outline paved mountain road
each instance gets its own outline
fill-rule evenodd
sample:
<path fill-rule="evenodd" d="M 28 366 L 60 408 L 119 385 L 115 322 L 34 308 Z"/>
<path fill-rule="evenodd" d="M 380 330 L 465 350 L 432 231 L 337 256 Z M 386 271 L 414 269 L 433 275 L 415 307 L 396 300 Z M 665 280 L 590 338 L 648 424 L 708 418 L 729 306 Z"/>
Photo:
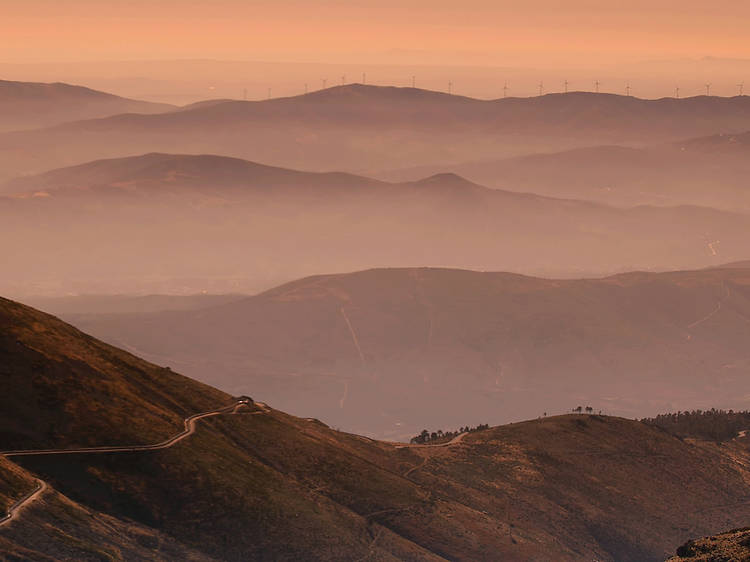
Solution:
<path fill-rule="evenodd" d="M 251 404 L 244 400 L 240 400 L 230 405 L 213 411 L 196 414 L 184 419 L 184 430 L 178 434 L 162 442 L 150 445 L 113 446 L 91 447 L 68 449 L 13 450 L 0 452 L 0 456 L 8 458 L 23 456 L 57 455 L 68 454 L 114 453 L 151 451 L 169 448 L 173 446 L 194 433 L 196 429 L 196 422 L 205 418 L 225 414 L 235 414 L 242 407 Z M 22 510 L 35 501 L 48 489 L 48 485 L 42 480 L 37 480 L 38 487 L 15 502 L 9 509 L 6 515 L 0 519 L 0 527 L 15 519 Z M 264 403 L 261 407 L 262 413 L 266 413 L 268 409 Z"/>
<path fill-rule="evenodd" d="M 48 489 L 48 485 L 42 480 L 37 480 L 37 487 L 18 500 L 9 508 L 7 513 L 4 517 L 0 519 L 0 526 L 5 525 L 19 515 L 22 510 L 41 497 L 44 492 Z"/>

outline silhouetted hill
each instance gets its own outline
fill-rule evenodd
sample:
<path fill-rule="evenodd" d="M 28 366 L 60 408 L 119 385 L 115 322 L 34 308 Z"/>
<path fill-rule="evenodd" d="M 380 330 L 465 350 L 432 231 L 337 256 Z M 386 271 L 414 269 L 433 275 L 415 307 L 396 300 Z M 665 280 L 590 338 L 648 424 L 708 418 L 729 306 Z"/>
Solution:
<path fill-rule="evenodd" d="M 213 155 L 180 155 L 152 153 L 131 157 L 96 161 L 72 167 L 54 170 L 38 175 L 19 178 L 5 183 L 0 192 L 17 193 L 47 191 L 70 191 L 83 189 L 90 191 L 104 188 L 111 190 L 118 188 L 122 191 L 139 190 L 150 190 L 169 191 L 172 187 L 181 191 L 190 188 L 216 192 L 221 188 L 248 188 L 295 187 L 299 190 L 333 188 L 343 186 L 349 188 L 375 185 L 382 182 L 350 174 L 333 172 L 325 173 L 305 172 L 264 165 L 235 158 Z"/>
<path fill-rule="evenodd" d="M 0 541 L 5 556 L 23 560 L 58 559 L 146 558 L 161 560 L 328 560 L 332 559 L 483 560 L 591 559 L 645 562 L 662 559 L 689 536 L 705 535 L 710 528 L 733 527 L 750 517 L 747 450 L 735 442 L 721 447 L 706 443 L 689 444 L 639 422 L 611 417 L 580 415 L 559 416 L 475 432 L 446 447 L 411 448 L 336 431 L 313 419 L 296 418 L 259 404 L 201 420 L 196 432 L 170 448 L 152 451 L 0 458 L 0 499 L 6 506 L 32 489 L 39 477 L 49 488 L 2 530 Z M 102 344 L 51 317 L 4 300 L 0 312 L 0 350 L 5 376 L 2 447 L 30 448 L 42 442 L 55 448 L 82 441 L 81 430 L 91 442 L 114 444 L 157 441 L 174 434 L 176 417 L 227 404 L 228 396 Z M 58 431 L 37 436 L 38 401 L 44 402 L 53 391 L 58 396 L 52 406 Z M 14 422 L 19 415 L 31 421 L 28 427 Z M 8 376 L 29 381 L 19 385 Z M 137 383 L 136 396 L 127 390 Z M 11 417 L 5 405 L 14 404 Z"/>
<path fill-rule="evenodd" d="M 371 270 L 350 274 L 309 277 L 228 305 L 195 311 L 121 317 L 71 315 L 66 318 L 104 339 L 175 366 L 197 378 L 235 393 L 257 391 L 288 412 L 319 417 L 328 423 L 372 435 L 410 438 L 423 428 L 446 429 L 486 422 L 495 424 L 560 411 L 581 405 L 630 417 L 644 417 L 667 411 L 717 407 L 743 409 L 743 371 L 750 363 L 746 342 L 750 334 L 750 269 L 717 269 L 663 273 L 630 273 L 601 279 L 549 280 L 504 273 L 415 268 Z"/>
<path fill-rule="evenodd" d="M 58 127 L 24 133 L 0 135 L 0 158 L 5 178 L 86 161 L 149 152 L 212 153 L 261 161 L 278 166 L 323 170 L 359 171 L 431 164 L 445 164 L 602 144 L 651 143 L 719 133 L 739 133 L 750 129 L 750 98 L 701 97 L 680 99 L 644 100 L 632 97 L 586 93 L 552 94 L 534 98 L 507 98 L 496 100 L 481 100 L 410 88 L 353 85 L 336 87 L 299 96 L 258 101 L 230 101 L 198 105 L 190 109 L 148 116 L 129 114 L 65 124 Z"/>
<path fill-rule="evenodd" d="M 0 80 L 0 132 L 47 127 L 70 121 L 104 117 L 122 113 L 157 113 L 172 110 L 175 106 L 129 99 L 79 86 L 60 83 L 44 83 L 16 82 Z"/>
<path fill-rule="evenodd" d="M 8 235 L 0 238 L 7 273 L 0 281 L 1 288 L 15 295 L 82 293 L 118 293 L 255 292 L 287 280 L 324 271 L 346 271 L 383 266 L 440 266 L 561 276 L 599 275 L 630 269 L 700 268 L 727 261 L 745 259 L 750 241 L 750 222 L 744 214 L 692 206 L 616 208 L 594 203 L 485 188 L 453 174 L 441 174 L 416 182 L 392 184 L 344 173 L 292 171 L 221 156 L 148 154 L 143 156 L 96 162 L 14 180 L 0 188 L 9 195 L 0 199 L 0 218 Z"/>
<path fill-rule="evenodd" d="M 678 143 L 646 147 L 606 146 L 585 147 L 558 152 L 453 164 L 437 164 L 378 173 L 378 177 L 393 181 L 406 181 L 440 171 L 449 170 L 487 186 L 532 192 L 547 196 L 589 200 L 617 206 L 690 204 L 750 212 L 750 193 L 746 187 L 750 169 L 750 155 L 742 141 L 748 135 L 725 135 L 682 141 Z"/>

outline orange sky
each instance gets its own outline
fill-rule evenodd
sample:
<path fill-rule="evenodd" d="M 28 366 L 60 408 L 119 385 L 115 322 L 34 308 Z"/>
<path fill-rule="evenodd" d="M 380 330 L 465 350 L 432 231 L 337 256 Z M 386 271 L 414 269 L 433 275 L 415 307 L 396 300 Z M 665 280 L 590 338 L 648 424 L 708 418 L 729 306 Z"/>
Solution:
<path fill-rule="evenodd" d="M 629 60 L 708 56 L 750 58 L 748 31 L 750 4 L 747 0 L 631 0 L 625 3 L 618 0 L 464 0 L 209 0 L 0 0 L 1 62 L 126 59 L 213 58 L 352 62 L 357 60 L 392 63 L 406 57 L 411 62 L 430 62 L 513 64 L 595 64 Z"/>

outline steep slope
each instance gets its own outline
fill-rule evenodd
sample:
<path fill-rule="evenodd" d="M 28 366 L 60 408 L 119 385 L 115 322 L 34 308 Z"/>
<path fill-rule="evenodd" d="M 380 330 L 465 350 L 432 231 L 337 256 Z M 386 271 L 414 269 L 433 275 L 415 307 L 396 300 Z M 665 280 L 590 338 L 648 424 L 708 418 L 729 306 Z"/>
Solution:
<path fill-rule="evenodd" d="M 750 363 L 746 342 L 750 334 L 750 269 L 720 269 L 653 274 L 635 273 L 590 280 L 547 280 L 510 274 L 432 269 L 393 269 L 306 278 L 229 305 L 196 311 L 133 316 L 67 316 L 70 320 L 106 340 L 137 350 L 146 357 L 176 365 L 192 376 L 236 393 L 254 392 L 293 414 L 317 416 L 334 425 L 374 435 L 412 436 L 425 427 L 507 422 L 584 405 L 638 418 L 667 410 L 719 407 L 740 409 L 748 407 L 743 375 Z"/>
<path fill-rule="evenodd" d="M 0 368 L 4 388 L 14 390 L 0 395 L 0 449 L 107 445 L 120 442 L 145 443 L 156 441 L 158 436 L 178 432 L 187 414 L 208 410 L 220 403 L 228 404 L 231 400 L 226 394 L 149 364 L 126 353 L 101 343 L 54 318 L 4 299 L 0 299 L 0 346 L 3 358 Z"/>
<path fill-rule="evenodd" d="M 321 170 L 333 169 L 351 171 L 466 161 L 608 143 L 650 143 L 720 133 L 738 133 L 750 129 L 750 101 L 745 97 L 730 98 L 702 97 L 680 99 L 644 100 L 631 97 L 588 93 L 552 94 L 534 98 L 511 98 L 486 101 L 411 88 L 352 85 L 332 88 L 300 96 L 259 101 L 233 101 L 199 105 L 191 109 L 156 115 L 120 115 L 102 119 L 80 121 L 37 131 L 0 135 L 0 160 L 5 178 L 96 159 L 136 154 L 146 151 L 219 154 L 267 162 L 274 165 Z"/>
<path fill-rule="evenodd" d="M 281 169 L 226 157 L 152 154 L 99 162 L 16 180 L 4 188 L 15 193 L 0 198 L 0 215 L 6 234 L 0 241 L 8 272 L 0 282 L 0 288 L 15 295 L 82 293 L 203 292 L 256 292 L 287 280 L 325 271 L 346 271 L 383 266 L 442 266 L 560 276 L 603 274 L 632 269 L 694 268 L 746 258 L 750 235 L 750 222 L 744 214 L 692 206 L 620 208 L 482 187 L 453 174 L 440 174 L 414 182 L 391 184 L 343 173 L 315 173 Z"/>
<path fill-rule="evenodd" d="M 137 557 L 149 550 L 153 559 L 290 560 L 371 559 L 388 560 L 537 560 L 541 559 L 660 560 L 687 537 L 706 534 L 710 528 L 735 526 L 750 515 L 747 463 L 750 453 L 739 442 L 723 446 L 686 443 L 639 422 L 603 416 L 562 416 L 474 432 L 449 446 L 417 448 L 375 441 L 331 429 L 314 419 L 300 419 L 258 404 L 202 420 L 195 433 L 172 447 L 155 451 L 14 457 L 0 460 L 0 497 L 12 500 L 28 492 L 33 476 L 45 480 L 50 490 L 9 524 L 0 527 L 1 548 L 21 559 Z M 79 359 L 107 382 L 136 377 L 129 368 L 158 369 L 85 336 L 53 318 L 13 303 L 3 303 L 0 316 L 12 320 L 12 336 L 41 348 L 34 372 L 61 366 L 72 378 L 71 350 L 88 349 Z M 89 402 L 97 406 L 96 421 L 80 409 L 71 392 L 60 396 L 60 422 L 90 418 L 99 440 L 111 443 L 110 427 L 119 422 L 115 402 L 87 384 Z M 193 391 L 222 405 L 226 396 L 161 369 L 159 378 L 141 379 L 140 397 L 161 393 L 162 379 L 178 383 L 187 401 Z M 128 440 L 140 439 L 153 419 L 141 416 L 142 406 L 126 395 L 133 404 Z M 27 373 L 17 342 L 0 341 L 0 352 L 20 374 Z M 1 437 L 0 445 L 33 446 L 40 441 L 11 426 Z M 3 384 L 10 398 L 35 410 L 32 401 L 17 385 Z M 57 447 L 81 441 L 73 435 L 54 435 L 48 442 Z M 123 360 L 117 373 L 104 366 L 114 352 Z M 153 432 L 168 436 L 170 427 L 156 422 Z M 176 403 L 162 410 L 175 415 L 185 405 Z M 50 379 L 46 386 L 66 385 L 62 376 Z M 47 338 L 36 336 L 43 327 Z"/>
<path fill-rule="evenodd" d="M 0 132 L 47 127 L 60 124 L 64 122 L 105 117 L 123 113 L 158 113 L 172 110 L 175 106 L 129 99 L 79 86 L 60 83 L 45 83 L 17 82 L 0 80 Z"/>

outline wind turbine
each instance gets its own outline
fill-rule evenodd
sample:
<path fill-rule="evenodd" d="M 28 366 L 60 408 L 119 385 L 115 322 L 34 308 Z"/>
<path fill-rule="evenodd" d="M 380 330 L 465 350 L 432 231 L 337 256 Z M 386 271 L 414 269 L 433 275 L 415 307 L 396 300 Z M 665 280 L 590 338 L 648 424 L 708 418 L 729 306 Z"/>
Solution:
<path fill-rule="evenodd" d="M 569 83 L 567 79 L 564 82 L 564 92 L 567 93 L 568 93 L 568 89 Z"/>
<path fill-rule="evenodd" d="M 629 83 L 629 81 L 626 86 L 626 96 L 629 97 L 630 95 L 631 87 Z"/>
<path fill-rule="evenodd" d="M 507 96 L 507 92 L 509 88 L 507 82 L 505 82 L 503 89 L 503 98 L 506 98 Z"/>
<path fill-rule="evenodd" d="M 342 87 L 345 83 L 346 77 L 344 74 L 341 79 L 341 81 Z"/>
<path fill-rule="evenodd" d="M 678 85 L 675 89 L 675 98 L 679 99 L 680 97 L 680 88 Z"/>
<path fill-rule="evenodd" d="M 738 84 L 737 85 L 739 89 L 739 96 L 743 96 L 744 94 L 744 82 Z"/>
<path fill-rule="evenodd" d="M 706 95 L 709 96 L 710 96 L 710 89 L 712 84 L 711 83 L 707 83 L 705 84 L 706 90 Z"/>
<path fill-rule="evenodd" d="M 540 82 L 538 88 L 539 86 L 539 96 L 541 96 L 543 95 L 543 91 L 544 87 L 543 82 Z"/>
<path fill-rule="evenodd" d="M 600 80 L 596 80 L 595 83 L 595 92 L 598 93 L 599 93 Z"/>
<path fill-rule="evenodd" d="M 321 78 L 322 85 L 322 89 L 325 89 L 326 87 L 327 82 L 327 78 L 323 78 L 322 80 Z"/>

